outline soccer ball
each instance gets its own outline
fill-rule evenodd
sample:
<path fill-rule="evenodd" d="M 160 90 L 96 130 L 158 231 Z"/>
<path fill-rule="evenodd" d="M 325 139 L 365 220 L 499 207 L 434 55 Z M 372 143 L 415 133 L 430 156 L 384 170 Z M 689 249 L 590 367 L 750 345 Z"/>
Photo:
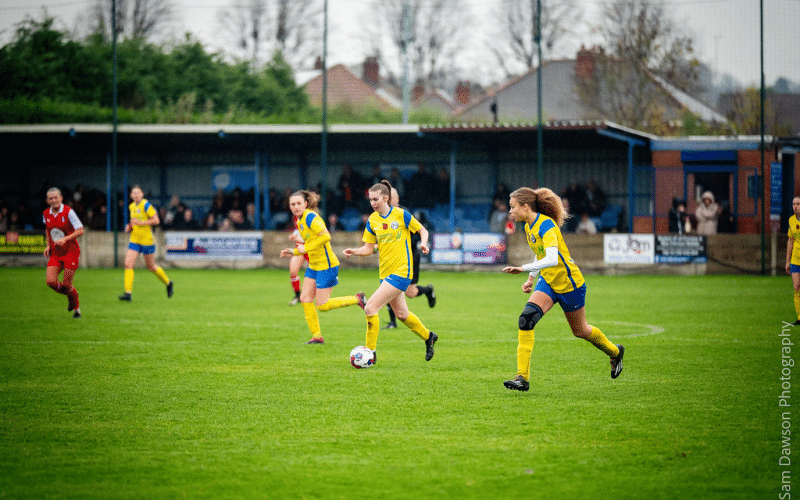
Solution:
<path fill-rule="evenodd" d="M 352 366 L 358 369 L 367 368 L 373 366 L 375 360 L 373 351 L 364 346 L 358 346 L 353 349 L 350 354 L 350 362 Z"/>

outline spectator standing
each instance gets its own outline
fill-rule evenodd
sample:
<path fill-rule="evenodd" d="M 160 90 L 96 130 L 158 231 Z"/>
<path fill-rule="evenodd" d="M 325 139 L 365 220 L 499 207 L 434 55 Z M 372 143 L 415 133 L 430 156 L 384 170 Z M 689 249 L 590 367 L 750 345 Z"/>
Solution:
<path fill-rule="evenodd" d="M 588 206 L 586 211 L 590 217 L 600 217 L 607 205 L 607 199 L 603 190 L 598 186 L 596 182 L 592 180 L 587 185 L 585 193 Z"/>
<path fill-rule="evenodd" d="M 504 233 L 508 220 L 508 208 L 505 202 L 498 199 L 494 201 L 494 205 L 489 217 L 489 225 L 491 233 Z"/>
<path fill-rule="evenodd" d="M 719 205 L 715 201 L 714 195 L 709 191 L 705 191 L 702 195 L 702 203 L 695 209 L 695 215 L 697 219 L 697 233 L 701 235 L 712 235 L 717 234 L 718 218 L 720 211 Z"/>
<path fill-rule="evenodd" d="M 669 232 L 681 235 L 691 231 L 691 224 L 689 220 L 689 215 L 686 211 L 686 204 L 684 201 L 677 198 L 673 198 L 672 207 L 668 215 L 668 228 Z"/>
<path fill-rule="evenodd" d="M 180 218 L 175 221 L 172 227 L 173 230 L 188 231 L 201 229 L 197 220 L 194 219 L 193 210 L 188 207 L 180 214 Z"/>
<path fill-rule="evenodd" d="M 176 193 L 171 197 L 169 205 L 166 210 L 162 218 L 163 225 L 165 228 L 169 228 L 178 221 L 181 217 L 181 213 L 184 209 L 179 197 Z"/>
<path fill-rule="evenodd" d="M 450 199 L 450 175 L 448 170 L 443 167 L 438 170 L 436 178 L 434 197 L 437 203 L 449 203 Z"/>
<path fill-rule="evenodd" d="M 342 198 L 344 207 L 357 207 L 363 197 L 363 190 L 365 184 L 361 175 L 354 171 L 350 164 L 344 164 L 342 168 L 342 172 L 339 179 L 337 187 Z"/>
<path fill-rule="evenodd" d="M 570 213 L 575 214 L 579 214 L 588 210 L 588 200 L 585 189 L 576 182 L 571 182 L 564 190 L 560 196 L 568 201 L 570 209 Z"/>
<path fill-rule="evenodd" d="M 493 194 L 493 202 L 500 200 L 505 206 L 508 202 L 510 194 L 510 190 L 506 184 L 500 181 L 497 185 Z"/>
<path fill-rule="evenodd" d="M 588 214 L 584 212 L 581 214 L 579 223 L 576 227 L 575 232 L 581 234 L 596 234 L 597 230 L 596 226 Z"/>
<path fill-rule="evenodd" d="M 394 167 L 391 171 L 389 180 L 392 185 L 398 192 L 400 197 L 403 197 L 405 193 L 405 187 L 404 180 L 398 168 Z"/>

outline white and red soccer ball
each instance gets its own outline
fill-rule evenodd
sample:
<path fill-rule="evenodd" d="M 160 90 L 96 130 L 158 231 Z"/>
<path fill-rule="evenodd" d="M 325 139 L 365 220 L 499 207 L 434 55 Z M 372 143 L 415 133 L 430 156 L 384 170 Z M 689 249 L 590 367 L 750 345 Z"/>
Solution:
<path fill-rule="evenodd" d="M 350 362 L 352 366 L 358 369 L 368 368 L 374 365 L 375 359 L 373 351 L 365 346 L 358 346 L 353 349 L 350 354 Z"/>

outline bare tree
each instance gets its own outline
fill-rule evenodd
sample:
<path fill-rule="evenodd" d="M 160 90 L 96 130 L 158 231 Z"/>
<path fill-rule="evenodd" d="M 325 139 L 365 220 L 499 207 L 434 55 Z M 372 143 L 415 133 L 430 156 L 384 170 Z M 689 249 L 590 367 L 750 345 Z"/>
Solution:
<path fill-rule="evenodd" d="M 171 0 L 116 0 L 116 20 L 117 34 L 128 38 L 146 40 L 158 35 L 163 28 L 172 20 L 173 6 Z M 111 37 L 112 22 L 111 18 L 112 0 L 97 0 L 90 8 L 88 19 L 90 33 L 98 33 L 107 37 Z"/>
<path fill-rule="evenodd" d="M 603 22 L 597 29 L 603 41 L 603 48 L 592 52 L 591 70 L 580 76 L 577 81 L 578 89 L 585 105 L 604 118 L 610 119 L 627 126 L 652 130 L 659 128 L 659 122 L 664 113 L 665 96 L 663 90 L 655 83 L 654 74 L 677 88 L 690 92 L 696 89 L 697 77 L 696 73 L 697 61 L 691 57 L 693 52 L 693 40 L 683 33 L 667 14 L 661 0 L 612 0 L 603 6 Z"/>
<path fill-rule="evenodd" d="M 234 58 L 249 61 L 255 70 L 265 62 L 271 59 L 276 51 L 280 51 L 285 60 L 294 67 L 304 66 L 319 50 L 321 37 L 321 22 L 322 10 L 318 0 L 247 0 L 244 4 L 237 0 L 229 7 L 218 12 L 218 21 L 224 33 L 228 35 L 234 49 L 229 51 Z"/>
<path fill-rule="evenodd" d="M 536 34 L 540 16 L 537 12 L 537 0 L 510 0 L 499 3 L 492 16 L 493 28 L 490 32 L 489 49 L 494 53 L 498 62 L 508 75 L 531 69 L 538 64 L 537 54 Z M 540 7 L 541 26 L 540 35 L 542 53 L 545 58 L 559 48 L 579 23 L 582 17 L 582 13 L 575 0 L 541 0 Z"/>
<path fill-rule="evenodd" d="M 394 55 L 395 69 L 401 73 L 403 66 L 403 49 L 406 49 L 409 59 L 410 71 L 409 80 L 430 88 L 442 84 L 447 74 L 455 72 L 455 56 L 465 46 L 471 23 L 469 13 L 462 2 L 455 0 L 374 0 L 371 12 L 375 12 L 377 19 L 372 19 L 364 24 L 371 27 L 375 46 L 373 53 L 384 54 L 380 47 L 387 46 Z M 404 12 L 407 8 L 409 30 L 408 37 L 405 31 Z"/>

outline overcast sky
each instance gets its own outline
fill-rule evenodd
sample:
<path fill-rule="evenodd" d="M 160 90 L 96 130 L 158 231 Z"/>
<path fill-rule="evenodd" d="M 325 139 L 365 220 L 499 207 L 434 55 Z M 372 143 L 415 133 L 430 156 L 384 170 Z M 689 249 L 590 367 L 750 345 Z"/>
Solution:
<path fill-rule="evenodd" d="M 721 74 L 729 74 L 743 85 L 757 85 L 760 77 L 759 2 L 755 0 L 665 0 L 670 16 L 694 37 L 697 57 Z M 771 86 L 780 75 L 800 85 L 800 0 L 766 0 L 764 20 L 765 55 L 764 60 L 766 83 Z M 363 61 L 368 49 L 359 28 L 368 17 L 371 0 L 329 0 L 329 66 L 338 63 L 355 64 Z M 8 43 L 12 39 L 14 25 L 27 17 L 41 19 L 43 10 L 57 19 L 63 29 L 74 29 L 79 15 L 87 13 L 94 0 L 0 0 L 0 44 Z M 212 50 L 219 49 L 217 31 L 217 11 L 230 5 L 237 0 L 172 0 L 175 7 L 175 33 L 191 32 Z M 461 64 L 468 77 L 486 83 L 494 76 L 487 71 L 493 61 L 485 50 L 486 34 L 479 28 L 473 38 L 473 56 L 465 59 Z M 478 22 L 488 18 L 492 9 L 505 0 L 464 0 L 463 4 Z M 595 23 L 602 0 L 577 0 L 583 9 L 587 20 Z M 575 45 L 594 42 L 586 34 L 586 39 L 575 40 Z M 558 55 L 572 58 L 575 53 Z"/>

